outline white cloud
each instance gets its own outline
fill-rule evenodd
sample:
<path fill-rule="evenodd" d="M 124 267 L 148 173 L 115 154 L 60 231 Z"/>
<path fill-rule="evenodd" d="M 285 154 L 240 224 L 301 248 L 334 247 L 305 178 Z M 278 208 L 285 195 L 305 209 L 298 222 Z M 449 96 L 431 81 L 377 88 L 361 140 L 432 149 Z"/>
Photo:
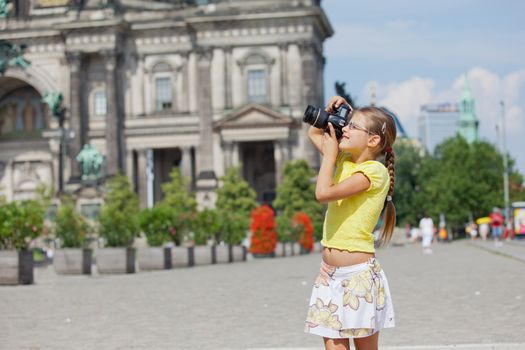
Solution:
<path fill-rule="evenodd" d="M 419 77 L 413 77 L 408 80 L 400 83 L 393 83 L 383 86 L 376 83 L 378 100 L 379 104 L 386 106 L 394 112 L 399 118 L 409 134 L 414 135 L 416 130 L 416 121 L 421 105 L 428 103 L 432 100 L 432 92 L 434 87 L 434 83 L 431 79 L 427 79 Z M 369 83 L 365 86 L 366 91 L 370 91 L 371 83 Z M 367 95 L 365 92 L 363 95 Z"/>
<path fill-rule="evenodd" d="M 507 142 L 507 148 L 511 155 L 518 160 L 518 165 L 522 172 L 525 173 L 525 156 L 523 151 L 525 147 L 525 123 L 524 108 L 521 104 L 520 95 L 525 89 L 525 70 L 519 70 L 502 77 L 486 69 L 479 67 L 474 67 L 466 73 L 475 102 L 476 115 L 480 121 L 480 137 L 494 143 L 498 141 L 496 133 L 496 125 L 500 125 L 502 112 L 500 101 L 505 101 L 505 115 Z M 389 108 L 398 115 L 409 135 L 417 137 L 417 119 L 422 104 L 431 103 L 459 102 L 464 84 L 464 76 L 459 76 L 452 82 L 450 87 L 440 91 L 433 91 L 435 85 L 432 79 L 417 77 L 413 77 L 403 82 L 382 84 L 374 82 L 366 83 L 366 91 L 369 91 L 370 84 L 376 83 L 377 89 L 378 103 Z"/>

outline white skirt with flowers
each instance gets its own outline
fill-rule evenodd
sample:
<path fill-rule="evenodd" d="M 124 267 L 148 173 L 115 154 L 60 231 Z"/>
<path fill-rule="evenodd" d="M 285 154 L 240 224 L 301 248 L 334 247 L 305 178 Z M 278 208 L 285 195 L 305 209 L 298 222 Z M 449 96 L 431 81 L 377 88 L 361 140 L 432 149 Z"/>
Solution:
<path fill-rule="evenodd" d="M 305 332 L 314 334 L 328 338 L 357 338 L 369 336 L 384 328 L 394 327 L 394 312 L 389 288 L 386 276 L 375 258 L 370 258 L 366 263 L 336 268 L 328 281 L 319 281 L 314 284 L 305 326 Z"/>

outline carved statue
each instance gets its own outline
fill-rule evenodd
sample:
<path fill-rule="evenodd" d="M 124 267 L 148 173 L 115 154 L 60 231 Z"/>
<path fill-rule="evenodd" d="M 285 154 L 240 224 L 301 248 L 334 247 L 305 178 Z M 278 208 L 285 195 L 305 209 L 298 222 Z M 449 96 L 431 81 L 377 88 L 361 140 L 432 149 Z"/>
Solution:
<path fill-rule="evenodd" d="M 103 156 L 93 147 L 89 144 L 85 144 L 79 154 L 77 155 L 76 160 L 81 163 L 82 169 L 82 180 L 95 180 L 99 178 L 100 174 L 101 166 L 103 162 Z"/>
<path fill-rule="evenodd" d="M 356 108 L 353 98 L 345 91 L 345 87 L 346 83 L 342 83 L 336 82 L 335 85 L 336 94 L 342 97 L 350 104 L 352 108 Z"/>
<path fill-rule="evenodd" d="M 50 111 L 51 111 L 53 116 L 59 119 L 59 121 L 63 121 L 65 110 L 65 109 L 62 105 L 63 100 L 63 96 L 61 92 L 54 91 L 45 94 L 43 99 L 41 100 L 49 106 Z"/>
<path fill-rule="evenodd" d="M 25 69 L 30 65 L 29 61 L 22 57 L 28 45 L 23 44 L 17 45 L 10 42 L 4 40 L 0 40 L 0 74 L 4 74 L 8 67 L 19 67 Z"/>
<path fill-rule="evenodd" d="M 0 0 L 0 18 L 5 18 L 9 15 L 9 11 L 8 0 Z"/>

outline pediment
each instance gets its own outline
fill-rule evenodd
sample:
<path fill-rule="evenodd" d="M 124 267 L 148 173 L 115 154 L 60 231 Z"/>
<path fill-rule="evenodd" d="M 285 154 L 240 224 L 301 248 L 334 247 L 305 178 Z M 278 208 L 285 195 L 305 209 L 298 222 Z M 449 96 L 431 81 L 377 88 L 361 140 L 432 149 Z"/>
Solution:
<path fill-rule="evenodd" d="M 215 128 L 219 129 L 232 128 L 243 128 L 266 127 L 277 126 L 275 127 L 289 126 L 293 124 L 294 120 L 290 117 L 267 107 L 254 103 L 250 103 L 234 111 L 215 124 Z"/>

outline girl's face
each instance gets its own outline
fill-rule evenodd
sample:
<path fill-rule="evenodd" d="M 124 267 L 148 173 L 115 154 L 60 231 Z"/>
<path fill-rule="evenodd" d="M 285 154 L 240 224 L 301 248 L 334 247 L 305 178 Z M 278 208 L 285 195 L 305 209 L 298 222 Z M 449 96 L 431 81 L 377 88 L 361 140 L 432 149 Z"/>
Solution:
<path fill-rule="evenodd" d="M 343 133 L 339 146 L 340 151 L 343 151 L 351 154 L 355 158 L 359 157 L 360 154 L 370 146 L 371 138 L 379 136 L 371 133 L 368 129 L 365 122 L 365 117 L 361 112 L 356 112 L 352 117 L 348 125 L 347 125 L 342 129 Z"/>

